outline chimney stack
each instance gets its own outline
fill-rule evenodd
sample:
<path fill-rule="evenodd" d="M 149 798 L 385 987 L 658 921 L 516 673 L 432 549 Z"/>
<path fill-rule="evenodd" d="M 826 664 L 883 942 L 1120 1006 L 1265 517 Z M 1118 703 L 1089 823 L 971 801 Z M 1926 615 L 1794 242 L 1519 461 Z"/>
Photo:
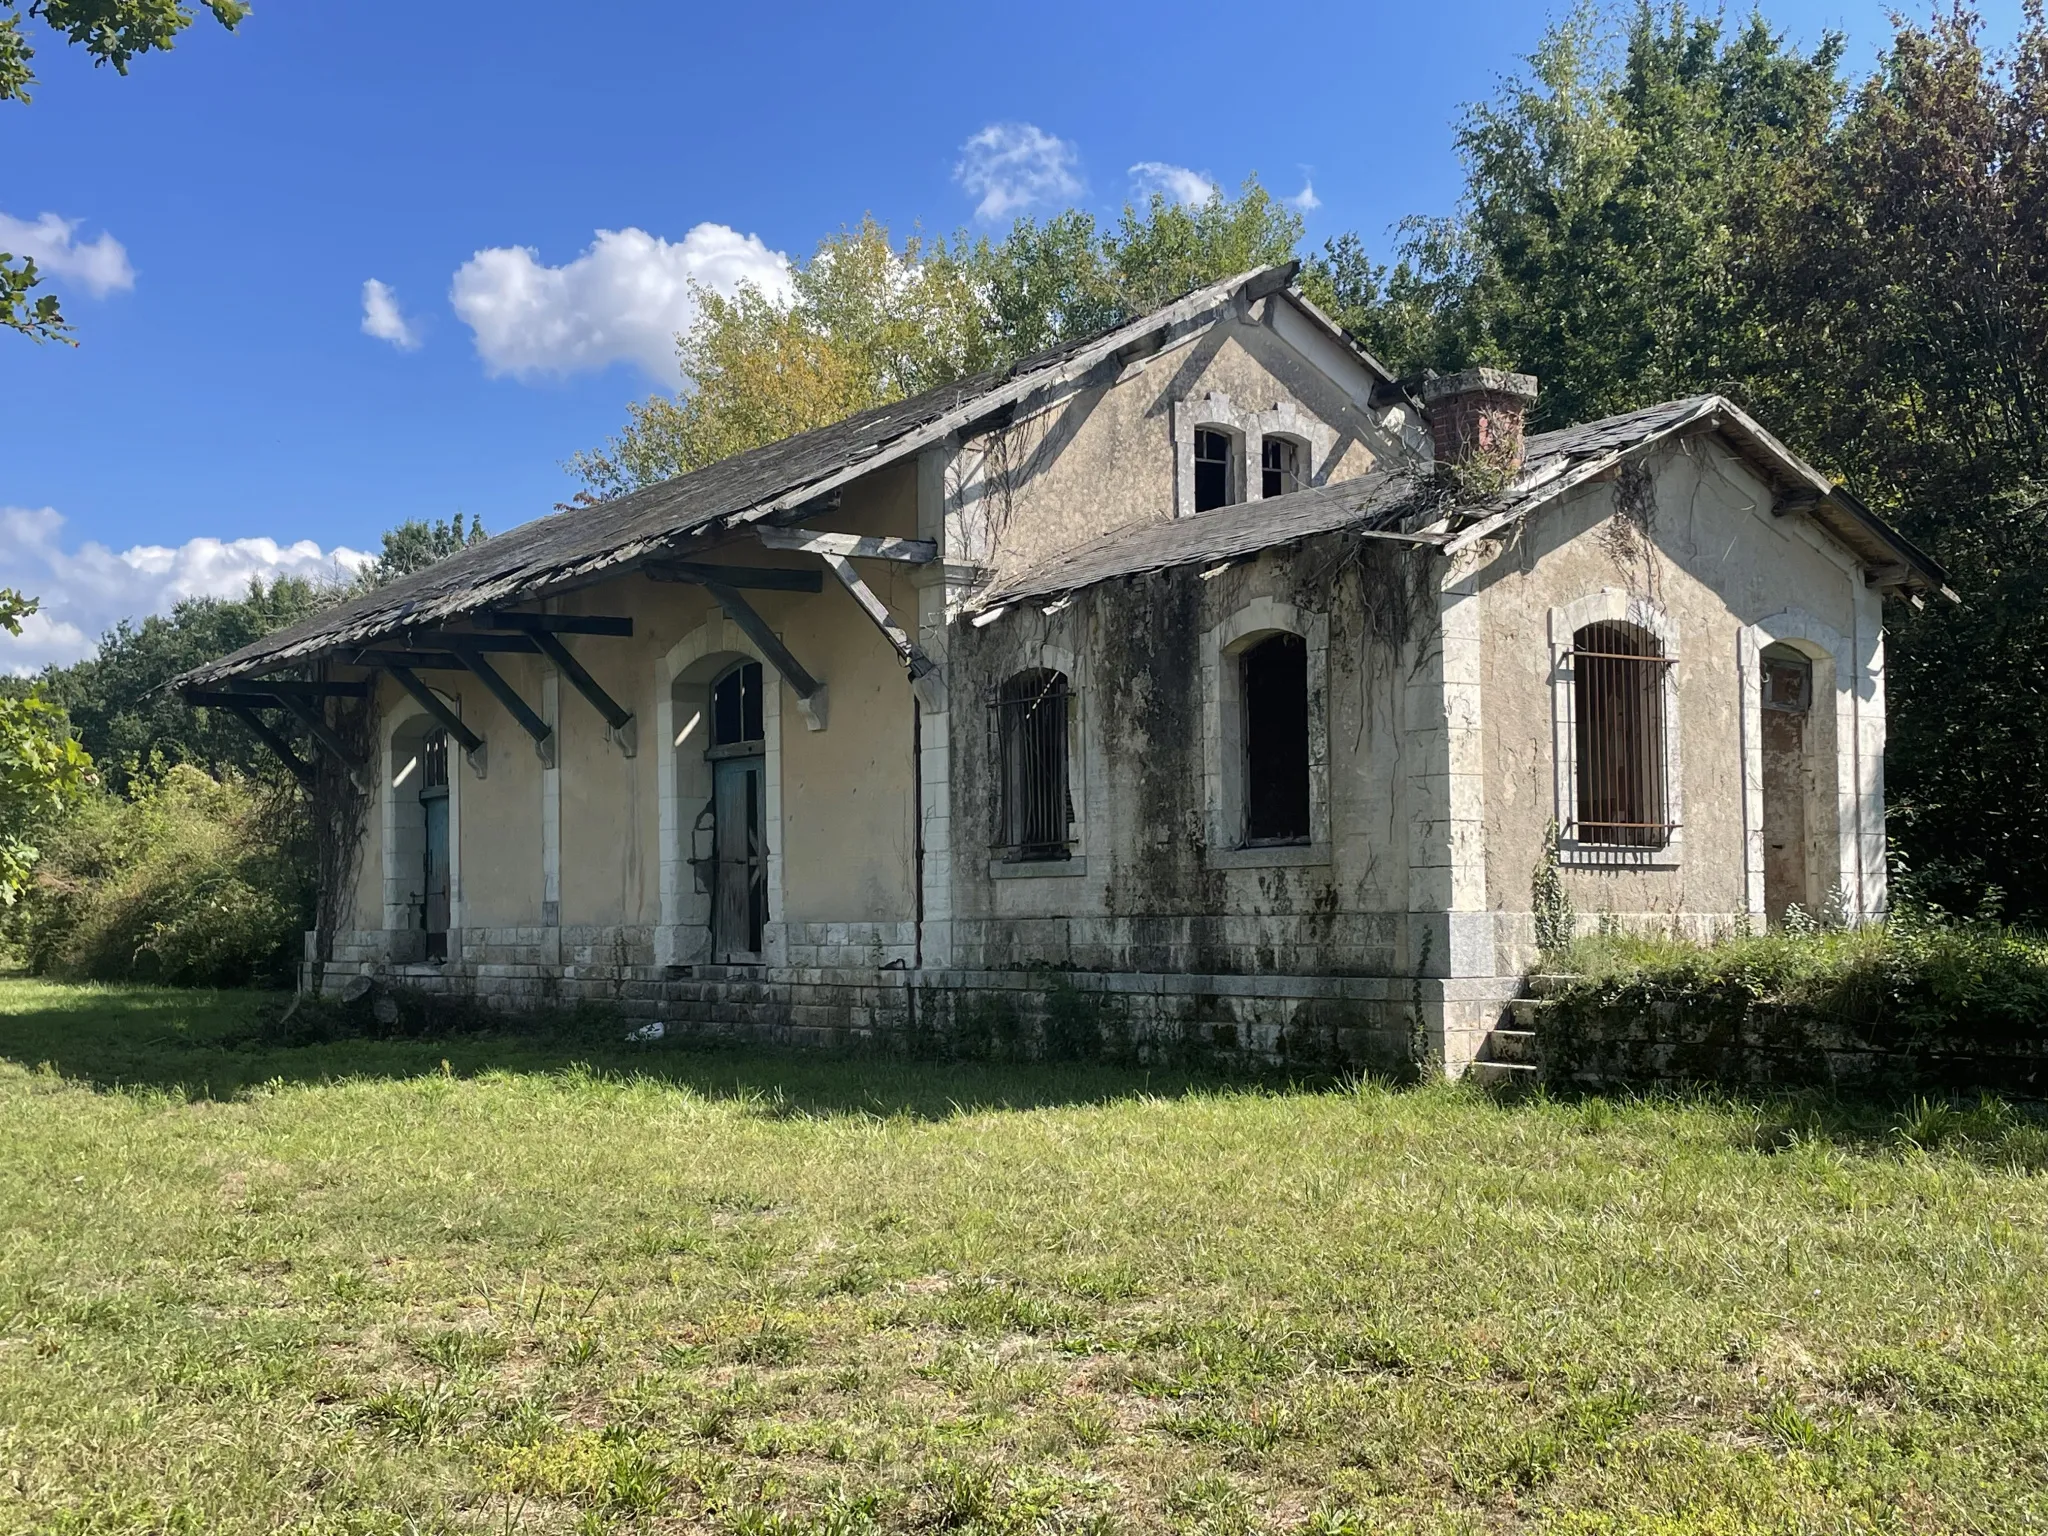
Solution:
<path fill-rule="evenodd" d="M 1525 414 L 1538 397 L 1538 380 L 1531 375 L 1483 367 L 1469 369 L 1454 375 L 1428 378 L 1422 384 L 1422 399 L 1431 426 L 1435 460 L 1439 469 L 1462 464 L 1481 457 L 1496 462 L 1512 476 L 1522 468 Z"/>

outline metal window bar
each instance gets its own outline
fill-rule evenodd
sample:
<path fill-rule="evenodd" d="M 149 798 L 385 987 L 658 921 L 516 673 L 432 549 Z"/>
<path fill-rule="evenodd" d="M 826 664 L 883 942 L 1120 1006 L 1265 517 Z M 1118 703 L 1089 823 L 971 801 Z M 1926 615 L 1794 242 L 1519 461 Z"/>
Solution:
<path fill-rule="evenodd" d="M 1666 681 L 1677 658 L 1664 655 L 1659 640 L 1632 625 L 1605 622 L 1578 630 L 1568 657 L 1572 678 L 1576 787 L 1573 824 L 1567 834 L 1581 845 L 1637 850 L 1665 848 L 1677 826 L 1670 816 L 1666 748 Z"/>
<path fill-rule="evenodd" d="M 421 790 L 446 788 L 448 784 L 448 749 L 449 737 L 445 731 L 435 731 L 425 738 L 421 755 Z"/>
<path fill-rule="evenodd" d="M 995 846 L 1006 860 L 1018 862 L 1066 859 L 1071 856 L 1072 805 L 1068 761 L 1068 726 L 1071 697 L 1068 679 L 1058 671 L 1036 670 L 1015 674 L 991 697 L 992 749 L 997 763 L 999 800 Z"/>

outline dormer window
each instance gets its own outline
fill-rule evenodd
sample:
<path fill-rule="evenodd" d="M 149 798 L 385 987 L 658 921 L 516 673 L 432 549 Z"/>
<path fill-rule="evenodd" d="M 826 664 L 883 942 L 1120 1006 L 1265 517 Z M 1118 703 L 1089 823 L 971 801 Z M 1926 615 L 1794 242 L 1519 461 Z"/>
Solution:
<path fill-rule="evenodd" d="M 1195 432 L 1194 470 L 1195 512 L 1201 513 L 1233 504 L 1236 478 L 1234 457 L 1236 449 L 1235 439 L 1227 432 L 1202 427 Z"/>
<path fill-rule="evenodd" d="M 1262 449 L 1262 497 L 1271 498 L 1301 490 L 1303 484 L 1300 472 L 1300 445 L 1291 439 L 1269 436 L 1264 439 Z"/>

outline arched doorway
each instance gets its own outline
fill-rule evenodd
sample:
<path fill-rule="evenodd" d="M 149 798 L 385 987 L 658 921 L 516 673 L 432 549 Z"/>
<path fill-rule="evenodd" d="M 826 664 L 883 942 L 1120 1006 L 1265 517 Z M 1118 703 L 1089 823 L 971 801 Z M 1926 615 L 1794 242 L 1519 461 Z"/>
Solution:
<path fill-rule="evenodd" d="M 1762 650 L 1762 826 L 1765 911 L 1769 926 L 1780 927 L 1794 905 L 1812 916 L 1812 831 L 1808 823 L 1813 791 L 1809 735 L 1813 693 L 1813 664 L 1804 654 L 1788 645 L 1774 642 Z"/>
<path fill-rule="evenodd" d="M 454 854 L 448 734 L 423 716 L 415 716 L 402 723 L 392 736 L 386 853 L 386 928 L 393 930 L 392 958 L 402 963 L 441 962 L 449 957 L 454 885 Z"/>

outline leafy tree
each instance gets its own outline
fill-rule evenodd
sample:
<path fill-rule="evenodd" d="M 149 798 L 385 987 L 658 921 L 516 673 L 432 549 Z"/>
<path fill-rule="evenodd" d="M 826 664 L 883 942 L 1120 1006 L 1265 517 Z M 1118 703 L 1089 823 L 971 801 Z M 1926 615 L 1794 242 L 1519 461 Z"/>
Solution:
<path fill-rule="evenodd" d="M 0 904 L 14 905 L 39 857 L 39 832 L 87 793 L 92 781 L 92 760 L 71 733 L 61 710 L 34 691 L 0 697 Z M 0 629 L 17 636 L 22 632 L 22 619 L 37 611 L 38 603 L 10 588 L 0 588 Z"/>
<path fill-rule="evenodd" d="M 416 573 L 465 548 L 485 541 L 488 536 L 479 517 L 470 517 L 465 528 L 465 517 L 458 511 L 450 521 L 409 519 L 382 535 L 382 553 L 362 572 L 357 585 L 362 590 L 374 590 L 400 577 Z"/>
<path fill-rule="evenodd" d="M 37 19 L 68 42 L 83 48 L 96 66 L 110 66 L 124 76 L 134 56 L 173 48 L 176 35 L 192 24 L 194 17 L 179 0 L 26 0 L 0 0 L 0 101 L 29 102 L 35 50 L 22 26 L 24 19 Z M 0 327 L 14 330 L 37 340 L 68 340 L 69 329 L 55 295 L 30 296 L 42 279 L 34 262 L 0 250 Z M 221 25 L 232 32 L 250 10 L 241 0 L 204 0 L 207 9 Z"/>
<path fill-rule="evenodd" d="M 749 286 L 730 298 L 701 290 L 699 320 L 677 342 L 686 393 L 634 403 L 624 432 L 599 448 L 576 455 L 568 466 L 585 482 L 579 502 L 614 496 L 1086 335 L 1222 276 L 1291 257 L 1303 231 L 1299 218 L 1251 179 L 1237 196 L 1189 208 L 1155 196 L 1144 210 L 1126 207 L 1116 228 L 1103 234 L 1089 214 L 1071 210 L 1045 223 L 1021 220 L 1001 243 L 907 240 L 900 249 L 873 218 L 826 240 L 792 275 L 792 295 L 785 304 Z"/>

